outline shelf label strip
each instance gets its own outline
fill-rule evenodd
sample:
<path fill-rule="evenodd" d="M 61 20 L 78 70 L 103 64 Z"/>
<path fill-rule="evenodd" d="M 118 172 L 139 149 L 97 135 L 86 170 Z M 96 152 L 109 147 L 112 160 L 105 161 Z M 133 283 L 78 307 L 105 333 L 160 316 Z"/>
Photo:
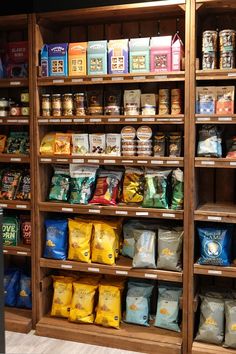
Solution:
<path fill-rule="evenodd" d="M 149 212 L 136 212 L 136 216 L 148 216 L 149 214 Z"/>
<path fill-rule="evenodd" d="M 214 270 L 208 270 L 208 274 L 215 275 L 222 275 L 222 271 Z"/>
<path fill-rule="evenodd" d="M 21 204 L 17 205 L 16 204 L 16 208 L 21 209 L 26 209 L 27 207 L 27 205 Z"/>
<path fill-rule="evenodd" d="M 232 117 L 218 117 L 218 121 L 232 121 Z"/>
<path fill-rule="evenodd" d="M 109 163 L 113 164 L 116 163 L 116 160 L 104 160 L 104 164 L 111 164 Z"/>
<path fill-rule="evenodd" d="M 160 160 L 151 160 L 151 164 L 159 164 L 157 165 L 161 164 L 159 165 L 164 164 L 164 161 Z"/>
<path fill-rule="evenodd" d="M 208 216 L 207 219 L 211 221 L 221 221 L 222 219 L 222 217 L 216 216 Z"/>
<path fill-rule="evenodd" d="M 215 161 L 201 161 L 201 164 L 204 165 L 215 165 Z"/>
<path fill-rule="evenodd" d="M 156 80 L 160 80 L 167 79 L 167 75 L 155 75 L 154 78 Z"/>
<path fill-rule="evenodd" d="M 89 267 L 88 266 L 88 271 L 91 272 L 100 272 L 100 269 L 99 268 Z"/>
<path fill-rule="evenodd" d="M 155 118 L 142 118 L 142 121 L 145 122 L 155 122 Z"/>
<path fill-rule="evenodd" d="M 125 164 L 133 164 L 134 161 L 132 160 L 122 160 L 122 163 Z"/>
<path fill-rule="evenodd" d="M 73 212 L 73 208 L 62 207 L 61 210 L 64 212 Z"/>
<path fill-rule="evenodd" d="M 83 78 L 78 78 L 74 79 L 71 79 L 71 82 L 74 83 L 83 82 Z"/>
<path fill-rule="evenodd" d="M 21 162 L 21 158 L 12 158 L 14 157 L 10 158 L 10 161 L 15 162 Z"/>
<path fill-rule="evenodd" d="M 57 83 L 64 83 L 64 79 L 53 79 L 52 81 L 54 84 Z"/>
<path fill-rule="evenodd" d="M 165 217 L 172 218 L 176 218 L 176 215 L 173 213 L 162 213 L 162 216 Z"/>
<path fill-rule="evenodd" d="M 72 159 L 72 163 L 76 163 L 81 164 L 79 163 L 84 163 L 84 159 Z"/>
<path fill-rule="evenodd" d="M 77 123 L 81 123 L 85 122 L 85 119 L 83 118 L 74 118 L 74 122 Z"/>
<path fill-rule="evenodd" d="M 108 122 L 120 122 L 120 118 L 108 118 Z"/>
<path fill-rule="evenodd" d="M 128 271 L 115 270 L 117 271 L 115 273 L 118 275 L 128 275 Z"/>
<path fill-rule="evenodd" d="M 8 208 L 8 204 L 0 204 L 0 207 L 3 208 Z"/>
<path fill-rule="evenodd" d="M 128 215 L 128 212 L 126 211 L 122 211 L 118 210 L 114 213 L 117 215 Z"/>
<path fill-rule="evenodd" d="M 67 269 L 71 269 L 74 267 L 72 265 L 62 264 L 61 263 L 61 268 Z"/>
<path fill-rule="evenodd" d="M 95 159 L 88 159 L 88 163 L 90 163 L 99 164 L 99 160 Z"/>
<path fill-rule="evenodd" d="M 19 81 L 11 81 L 10 84 L 12 86 L 17 86 L 21 85 L 21 82 Z"/>
<path fill-rule="evenodd" d="M 124 79 L 124 77 L 112 77 L 111 80 L 114 81 L 123 81 Z"/>
<path fill-rule="evenodd" d="M 98 209 L 89 209 L 89 211 L 88 209 L 89 213 L 98 214 L 100 214 L 100 210 Z"/>
<path fill-rule="evenodd" d="M 146 273 L 144 274 L 145 278 L 153 279 L 157 279 L 157 275 L 156 274 Z"/>
<path fill-rule="evenodd" d="M 145 80 L 146 78 L 146 76 L 135 76 L 134 75 L 133 80 L 137 80 L 137 81 L 141 80 Z"/>
<path fill-rule="evenodd" d="M 19 251 L 15 252 L 19 255 L 27 255 L 29 253 L 27 252 Z"/>

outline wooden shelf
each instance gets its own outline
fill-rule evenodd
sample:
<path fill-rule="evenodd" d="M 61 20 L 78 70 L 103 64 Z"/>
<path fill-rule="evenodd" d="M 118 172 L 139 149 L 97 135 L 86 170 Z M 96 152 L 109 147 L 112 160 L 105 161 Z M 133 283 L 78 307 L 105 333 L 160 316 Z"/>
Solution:
<path fill-rule="evenodd" d="M 101 326 L 72 323 L 65 319 L 55 318 L 48 316 L 43 316 L 36 326 L 36 334 L 40 336 L 45 336 L 49 337 L 82 342 L 102 346 L 106 343 L 107 346 L 117 348 L 148 353 L 169 354 L 180 354 L 181 352 L 182 341 L 181 334 L 174 332 L 153 327 L 147 327 L 121 323 L 120 330 L 110 328 L 106 328 Z"/>
<path fill-rule="evenodd" d="M 70 77 L 38 77 L 38 86 L 63 86 L 84 85 L 107 84 L 135 83 L 150 82 L 158 82 L 181 81 L 185 81 L 185 72 L 183 71 L 179 72 L 163 72 L 151 73 L 129 74 L 97 75 L 92 76 Z"/>
<path fill-rule="evenodd" d="M 38 125 L 44 125 L 60 124 L 67 125 L 65 124 L 74 125 L 82 124 L 84 125 L 97 123 L 96 124 L 128 124 L 132 123 L 133 124 L 173 124 L 175 125 L 184 124 L 184 114 L 178 115 L 157 115 L 147 116 L 141 115 L 133 116 L 113 115 L 107 116 L 101 115 L 93 116 L 85 115 L 87 116 L 59 117 L 47 117 L 49 118 L 42 117 L 38 117 Z"/>
<path fill-rule="evenodd" d="M 0 200 L 0 208 L 5 209 L 23 210 L 31 210 L 31 202 L 29 201 L 11 200 Z"/>
<path fill-rule="evenodd" d="M 18 154 L 12 154 L 2 153 L 4 154 L 0 154 L 0 162 L 3 163 L 29 163 L 30 161 L 30 157 L 28 155 Z"/>
<path fill-rule="evenodd" d="M 225 267 L 219 266 L 204 265 L 194 264 L 194 274 L 207 275 L 220 276 L 224 277 L 228 277 L 235 278 L 236 276 L 236 266 Z"/>
<path fill-rule="evenodd" d="M 235 80 L 236 78 L 236 69 L 222 70 L 224 69 L 216 69 L 212 70 L 196 70 L 196 80 Z"/>
<path fill-rule="evenodd" d="M 196 209 L 194 213 L 195 217 L 194 218 L 195 220 L 204 221 L 222 222 L 231 223 L 236 223 L 236 205 L 229 203 L 206 203 L 201 205 Z"/>
<path fill-rule="evenodd" d="M 192 354 L 235 354 L 235 349 L 225 348 L 224 347 L 206 343 L 202 343 L 194 341 L 193 343 L 192 350 Z"/>
<path fill-rule="evenodd" d="M 29 82 L 28 78 L 8 78 L 4 79 L 0 79 L 0 88 L 18 87 L 27 87 L 29 83 Z"/>
<path fill-rule="evenodd" d="M 73 213 L 91 215 L 107 215 L 114 216 L 143 217 L 152 218 L 171 219 L 176 220 L 174 219 L 183 220 L 183 210 L 158 209 L 127 206 L 123 205 L 113 206 L 86 205 L 78 205 L 65 203 L 49 202 L 40 202 L 38 205 L 40 211 L 49 212 L 56 212 Z"/>
<path fill-rule="evenodd" d="M 226 158 L 210 158 L 200 157 L 196 157 L 195 160 L 195 167 L 208 168 L 236 168 L 236 159 Z"/>
<path fill-rule="evenodd" d="M 0 30 L 11 30 L 11 32 L 14 28 L 14 30 L 19 29 L 27 29 L 28 19 L 27 14 L 19 14 L 17 15 L 12 15 L 4 16 L 0 16 Z"/>
<path fill-rule="evenodd" d="M 22 245 L 12 246 L 4 246 L 3 251 L 4 254 L 9 255 L 26 256 L 30 257 L 31 255 L 31 247 L 32 246 L 28 245 L 20 244 Z"/>
<path fill-rule="evenodd" d="M 0 125 L 4 125 L 2 126 L 9 125 L 15 125 L 13 126 L 22 125 L 28 125 L 29 123 L 29 117 L 23 116 L 19 116 L 15 117 L 6 117 L 0 118 Z"/>
<path fill-rule="evenodd" d="M 198 124 L 209 124 L 207 123 L 214 124 L 235 124 L 236 122 L 236 114 L 230 115 L 220 115 L 216 114 L 210 115 L 209 116 L 200 114 L 196 114 L 195 117 L 195 123 Z"/>
<path fill-rule="evenodd" d="M 24 333 L 29 333 L 32 328 L 32 311 L 27 309 L 13 308 L 5 307 L 5 330 L 10 331 Z"/>
<path fill-rule="evenodd" d="M 155 279 L 169 281 L 178 282 L 182 282 L 182 278 L 183 276 L 182 272 L 178 272 L 162 270 L 154 269 L 140 269 L 132 268 L 132 260 L 126 257 L 120 256 L 115 265 L 107 265 L 95 263 L 85 263 L 74 261 L 67 260 L 63 261 L 51 259 L 41 258 L 40 261 L 40 266 L 44 268 L 62 269 L 64 270 L 66 269 L 76 271 L 95 273 L 115 275 L 141 278 L 150 279 Z"/>
<path fill-rule="evenodd" d="M 106 156 L 91 155 L 85 156 L 86 155 L 78 156 L 63 156 L 61 155 L 57 157 L 51 156 L 45 156 L 39 156 L 39 162 L 49 164 L 53 163 L 74 164 L 88 164 L 111 165 L 127 165 L 155 167 L 156 166 L 168 166 L 173 167 L 171 166 L 183 167 L 184 161 L 183 163 L 183 158 L 153 157 L 145 157 L 141 156 L 139 157 L 135 156 L 131 158 L 130 157 L 122 156 L 121 157 L 108 155 Z"/>

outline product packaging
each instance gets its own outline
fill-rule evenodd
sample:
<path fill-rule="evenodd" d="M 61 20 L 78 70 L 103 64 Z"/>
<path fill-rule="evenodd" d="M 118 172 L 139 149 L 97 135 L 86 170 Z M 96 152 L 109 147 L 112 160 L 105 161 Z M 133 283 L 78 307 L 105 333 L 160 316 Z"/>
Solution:
<path fill-rule="evenodd" d="M 151 59 L 151 72 L 171 71 L 172 68 L 171 63 L 171 59 L 172 53 L 171 49 L 172 45 L 172 36 L 161 36 L 157 37 L 152 37 L 151 40 L 150 44 L 151 56 L 150 61 Z"/>
<path fill-rule="evenodd" d="M 121 74 L 128 73 L 128 68 L 129 70 L 128 63 L 128 39 L 120 39 L 118 40 L 110 40 L 108 43 L 108 73 L 111 74 Z"/>
<path fill-rule="evenodd" d="M 87 57 L 86 53 L 87 49 L 87 42 L 81 42 L 79 43 L 71 43 L 70 42 L 68 51 L 69 71 L 69 76 L 75 76 L 86 75 L 87 73 L 86 68 L 87 70 Z"/>
<path fill-rule="evenodd" d="M 88 75 L 105 74 L 107 74 L 107 42 L 108 41 L 105 40 L 101 41 L 89 41 L 88 43 L 87 56 L 88 64 L 87 62 L 88 70 L 87 68 Z"/>
<path fill-rule="evenodd" d="M 183 43 L 181 39 L 178 34 L 179 33 L 176 33 L 173 38 L 172 45 L 172 71 L 181 71 L 182 69 L 182 61 L 184 54 L 184 48 Z"/>
<path fill-rule="evenodd" d="M 129 69 L 130 73 L 147 72 L 151 71 L 150 70 L 150 52 L 149 48 L 150 42 L 150 38 L 133 38 L 135 39 L 130 39 L 129 44 Z"/>
<path fill-rule="evenodd" d="M 52 44 L 48 45 L 49 55 L 49 75 L 52 76 L 67 76 L 68 74 L 68 54 L 67 56 L 68 44 L 66 43 L 61 43 L 57 44 Z"/>
<path fill-rule="evenodd" d="M 44 78 L 45 77 L 49 76 L 49 58 L 48 49 L 48 45 L 44 44 L 41 50 L 41 74 Z"/>

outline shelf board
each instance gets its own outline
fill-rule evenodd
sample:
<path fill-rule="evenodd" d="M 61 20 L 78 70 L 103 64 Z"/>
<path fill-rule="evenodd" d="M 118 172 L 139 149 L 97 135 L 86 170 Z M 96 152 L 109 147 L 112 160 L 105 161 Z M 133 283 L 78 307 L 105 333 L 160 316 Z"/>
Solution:
<path fill-rule="evenodd" d="M 76 125 L 80 124 L 87 125 L 96 123 L 97 124 L 129 124 L 129 123 L 136 124 L 173 124 L 175 125 L 184 124 L 184 114 L 178 115 L 156 115 L 148 116 L 140 115 L 134 116 L 112 115 L 106 115 L 108 116 L 100 115 L 92 116 L 86 115 L 86 116 L 50 117 L 44 117 L 38 116 L 38 124 L 41 125 L 63 124 L 64 125 L 68 124 L 70 125 L 74 124 Z"/>
<path fill-rule="evenodd" d="M 40 211 L 49 212 L 58 212 L 71 213 L 91 215 L 102 215 L 117 216 L 140 217 L 155 218 L 179 220 L 183 220 L 183 210 L 160 209 L 148 208 L 137 207 L 122 205 L 112 206 L 88 205 L 78 205 L 66 203 L 48 202 L 41 202 L 37 205 Z"/>
<path fill-rule="evenodd" d="M 27 256 L 30 257 L 31 255 L 31 246 L 29 245 L 19 244 L 21 245 L 13 246 L 3 246 L 3 253 L 7 255 Z"/>
<path fill-rule="evenodd" d="M 26 14 L 17 14 L 19 15 L 14 15 L 0 16 L 0 30 L 6 30 L 11 29 L 9 30 L 23 29 L 27 29 L 28 20 Z"/>
<path fill-rule="evenodd" d="M 178 282 L 182 282 L 182 278 L 183 276 L 182 272 L 178 272 L 162 270 L 154 269 L 142 269 L 132 268 L 132 260 L 126 257 L 120 256 L 115 265 L 109 265 L 94 263 L 86 263 L 74 261 L 66 260 L 58 260 L 42 258 L 40 260 L 40 266 L 44 268 L 48 268 L 78 271 L 85 272 L 105 274 L 120 276 L 120 275 L 125 276 L 141 278 L 150 279 L 155 279 L 169 281 Z"/>
<path fill-rule="evenodd" d="M 219 276 L 235 278 L 236 276 L 236 266 L 225 267 L 219 266 L 204 265 L 194 264 L 194 274 L 209 275 Z"/>
<path fill-rule="evenodd" d="M 97 75 L 92 76 L 70 77 L 38 77 L 38 86 L 64 86 L 83 85 L 106 84 L 136 83 L 149 82 L 158 82 L 181 81 L 185 81 L 185 72 L 183 71 L 175 72 L 165 72 L 149 73 L 129 74 Z"/>
<path fill-rule="evenodd" d="M 172 167 L 175 166 L 179 167 L 183 167 L 184 162 L 182 157 L 171 158 L 169 157 L 147 157 L 139 156 L 141 157 L 134 156 L 134 157 L 103 155 L 104 156 L 95 155 L 67 156 L 61 155 L 57 157 L 53 156 L 48 156 L 39 156 L 39 162 L 45 164 L 58 163 L 69 164 L 67 163 L 74 164 L 88 164 L 111 165 L 122 165 L 145 166 L 151 167 L 160 166 L 168 166 Z"/>
<path fill-rule="evenodd" d="M 202 343 L 194 341 L 193 343 L 192 350 L 192 354 L 235 354 L 235 349 L 227 348 L 225 348 L 221 346 L 205 343 Z"/>
<path fill-rule="evenodd" d="M 3 163 L 30 163 L 30 157 L 28 155 L 18 154 L 11 154 L 3 153 L 1 154 L 0 155 L 0 162 Z"/>
<path fill-rule="evenodd" d="M 196 70 L 196 80 L 235 80 L 236 78 L 236 69 L 228 69 L 230 70 L 222 69 L 215 69 L 213 70 Z"/>
<path fill-rule="evenodd" d="M 31 210 L 31 205 L 30 201 L 11 200 L 0 200 L 0 208 L 5 209 L 23 210 Z"/>
<path fill-rule="evenodd" d="M 24 333 L 29 333 L 32 328 L 32 311 L 27 309 L 5 307 L 5 330 L 10 331 Z"/>
<path fill-rule="evenodd" d="M 223 115 L 215 114 L 210 115 L 196 114 L 195 117 L 195 123 L 198 124 L 204 124 L 208 123 L 213 124 L 235 124 L 236 122 L 236 114 L 227 115 Z"/>
<path fill-rule="evenodd" d="M 6 78 L 4 79 L 0 79 L 0 88 L 18 87 L 27 87 L 29 85 L 29 81 L 28 78 Z"/>
<path fill-rule="evenodd" d="M 65 319 L 51 317 L 49 315 L 42 317 L 36 326 L 36 335 L 49 337 L 82 342 L 90 344 L 103 346 L 105 342 L 110 347 L 148 353 L 169 354 L 180 354 L 181 352 L 182 341 L 181 334 L 171 331 L 159 329 L 152 326 L 148 327 L 121 323 L 121 329 L 106 328 L 101 326 L 72 323 Z"/>
<path fill-rule="evenodd" d="M 236 5 L 235 0 L 223 0 L 225 1 L 219 0 L 196 0 L 196 4 L 203 5 L 203 9 L 199 8 L 202 10 L 209 11 L 210 9 L 212 13 L 216 12 L 220 10 L 222 15 L 222 10 L 223 12 L 236 9 Z"/>
<path fill-rule="evenodd" d="M 1 118 L 0 116 L 0 125 L 4 125 L 2 126 L 9 125 L 28 125 L 29 123 L 29 117 L 23 116 L 12 117 L 8 116 L 10 117 L 5 117 Z"/>
<path fill-rule="evenodd" d="M 232 223 L 236 223 L 236 205 L 231 203 L 204 203 L 206 204 L 199 205 L 197 209 L 195 210 L 194 215 L 195 215 L 194 219 L 200 221 L 208 221 L 221 222 Z"/>
<path fill-rule="evenodd" d="M 226 158 L 214 158 L 200 157 L 196 157 L 195 160 L 195 167 L 208 168 L 236 168 L 236 159 Z"/>

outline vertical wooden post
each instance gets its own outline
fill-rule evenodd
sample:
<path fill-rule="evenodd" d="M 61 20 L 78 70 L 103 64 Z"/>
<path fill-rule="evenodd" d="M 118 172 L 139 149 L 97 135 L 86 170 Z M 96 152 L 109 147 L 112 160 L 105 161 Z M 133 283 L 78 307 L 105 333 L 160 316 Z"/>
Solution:
<path fill-rule="evenodd" d="M 2 218 L 3 212 L 1 208 L 0 210 L 0 353 L 5 353 L 5 334 L 4 315 L 4 295 L 3 278 L 4 270 L 3 272 L 4 267 L 3 256 L 3 250 L 2 231 Z"/>

